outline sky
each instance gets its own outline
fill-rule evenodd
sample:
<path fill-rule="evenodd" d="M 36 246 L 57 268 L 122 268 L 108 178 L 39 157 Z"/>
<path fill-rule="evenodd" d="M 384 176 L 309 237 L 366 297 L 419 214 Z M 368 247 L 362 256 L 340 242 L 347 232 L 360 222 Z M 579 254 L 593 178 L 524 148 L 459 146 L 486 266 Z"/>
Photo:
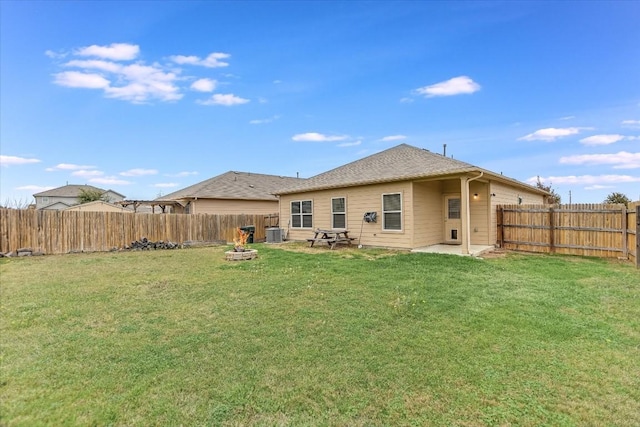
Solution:
<path fill-rule="evenodd" d="M 532 184 L 539 178 L 560 194 L 563 203 L 599 203 L 615 191 L 637 201 L 640 195 L 640 1 L 445 2 L 271 1 L 142 1 L 0 1 L 0 205 L 33 203 L 33 194 L 67 184 L 87 184 L 119 192 L 129 199 L 150 200 L 231 170 L 287 176 L 310 177 L 402 143 L 442 153 L 445 143 L 447 156 Z"/>

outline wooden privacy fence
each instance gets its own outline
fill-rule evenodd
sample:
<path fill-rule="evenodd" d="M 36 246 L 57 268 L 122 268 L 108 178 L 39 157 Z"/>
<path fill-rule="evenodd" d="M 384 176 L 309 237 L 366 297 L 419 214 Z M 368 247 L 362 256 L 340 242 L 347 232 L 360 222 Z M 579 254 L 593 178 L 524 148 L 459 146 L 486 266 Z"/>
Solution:
<path fill-rule="evenodd" d="M 160 214 L 146 214 L 122 212 L 95 212 L 20 210 L 2 208 L 0 212 L 0 252 L 5 253 L 22 248 L 29 248 L 49 254 L 57 254 L 75 252 L 109 251 L 115 248 L 121 248 L 145 236 L 152 241 L 164 240 L 179 243 L 190 241 L 199 242 L 232 241 L 237 227 L 255 226 L 254 242 L 265 238 L 265 226 L 269 226 L 273 220 L 274 214 L 268 216 L 262 215 Z"/>
<path fill-rule="evenodd" d="M 502 248 L 533 252 L 541 252 L 603 257 L 613 257 L 629 259 L 638 266 L 640 240 L 637 236 L 640 232 L 640 218 L 638 214 L 639 202 L 635 202 L 627 209 L 623 204 L 584 204 L 562 205 L 498 205 L 497 210 L 497 242 Z"/>

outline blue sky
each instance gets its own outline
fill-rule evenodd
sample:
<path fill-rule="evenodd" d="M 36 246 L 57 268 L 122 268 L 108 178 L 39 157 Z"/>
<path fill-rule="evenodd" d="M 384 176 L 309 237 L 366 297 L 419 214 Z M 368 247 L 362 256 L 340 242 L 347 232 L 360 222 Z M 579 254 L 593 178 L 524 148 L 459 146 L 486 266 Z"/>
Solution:
<path fill-rule="evenodd" d="M 640 195 L 640 2 L 268 2 L 40 2 L 0 1 L 0 202 L 32 201 L 33 193 L 67 184 L 89 184 L 118 191 L 130 199 L 151 199 L 231 170 L 308 177 L 404 142 L 440 153 L 447 143 L 447 155 L 529 183 L 539 176 L 562 196 L 563 202 L 583 203 L 601 201 L 612 192 L 622 192 L 635 201 Z"/>

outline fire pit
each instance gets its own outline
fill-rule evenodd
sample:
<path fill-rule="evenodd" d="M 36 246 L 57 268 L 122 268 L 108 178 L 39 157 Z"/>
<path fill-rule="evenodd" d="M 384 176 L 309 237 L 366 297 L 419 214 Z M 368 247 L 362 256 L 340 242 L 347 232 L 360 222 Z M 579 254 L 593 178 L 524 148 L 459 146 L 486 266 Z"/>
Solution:
<path fill-rule="evenodd" d="M 247 241 L 249 237 L 249 233 L 245 231 L 238 227 L 236 230 L 238 234 L 238 238 L 234 238 L 234 250 L 228 251 L 225 252 L 226 260 L 234 261 L 241 260 L 249 260 L 253 259 L 257 257 L 257 250 L 251 249 L 246 248 Z"/>
<path fill-rule="evenodd" d="M 245 249 L 244 251 L 240 252 L 234 250 L 225 252 L 226 260 L 232 261 L 245 260 L 249 260 L 253 259 L 257 257 L 257 250 L 253 249 Z"/>

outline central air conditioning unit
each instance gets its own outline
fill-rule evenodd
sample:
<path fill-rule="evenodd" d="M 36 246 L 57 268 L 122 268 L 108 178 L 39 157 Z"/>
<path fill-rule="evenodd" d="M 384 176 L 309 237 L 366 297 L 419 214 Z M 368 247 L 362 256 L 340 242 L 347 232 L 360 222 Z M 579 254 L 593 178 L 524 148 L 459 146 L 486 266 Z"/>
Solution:
<path fill-rule="evenodd" d="M 266 231 L 266 243 L 282 243 L 284 236 L 284 230 L 280 228 L 267 228 Z"/>

